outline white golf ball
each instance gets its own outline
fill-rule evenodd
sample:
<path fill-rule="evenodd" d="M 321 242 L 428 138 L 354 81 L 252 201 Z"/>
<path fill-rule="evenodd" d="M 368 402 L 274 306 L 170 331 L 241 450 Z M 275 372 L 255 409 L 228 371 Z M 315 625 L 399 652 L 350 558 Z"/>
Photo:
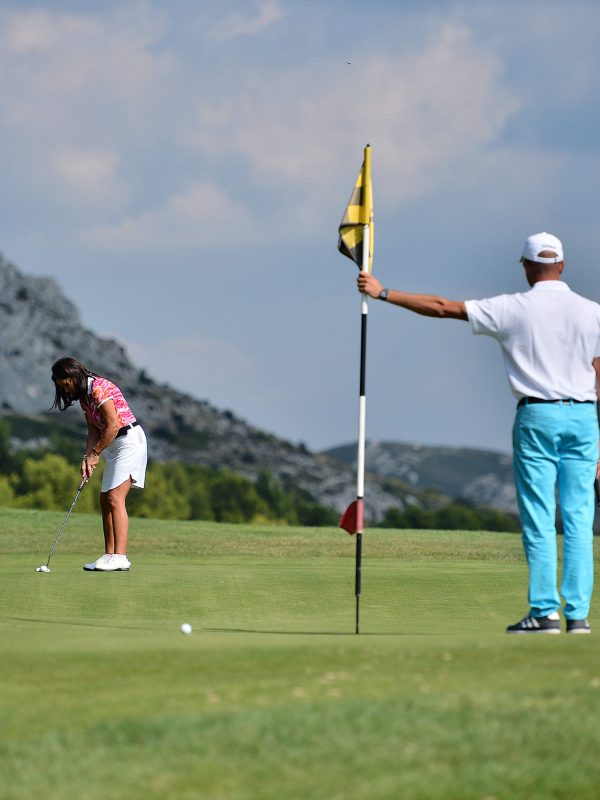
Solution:
<path fill-rule="evenodd" d="M 192 626 L 188 623 L 183 623 L 180 628 L 181 633 L 185 635 L 187 635 L 191 634 L 192 630 Z"/>
<path fill-rule="evenodd" d="M 37 572 L 41 572 L 46 573 L 50 572 L 50 571 L 47 565 L 42 565 L 36 569 Z"/>

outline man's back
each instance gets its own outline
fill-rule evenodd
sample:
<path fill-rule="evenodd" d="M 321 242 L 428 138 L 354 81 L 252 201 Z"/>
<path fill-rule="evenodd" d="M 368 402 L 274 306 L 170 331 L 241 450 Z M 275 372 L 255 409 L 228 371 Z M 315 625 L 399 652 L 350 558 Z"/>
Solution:
<path fill-rule="evenodd" d="M 466 305 L 469 319 L 474 333 L 492 336 L 498 340 L 502 348 L 509 381 L 516 397 L 531 396 L 550 399 L 565 398 L 596 400 L 595 372 L 591 363 L 600 351 L 600 305 L 571 291 L 566 283 L 556 280 L 538 282 L 527 292 L 500 296 L 479 301 L 467 301 Z"/>

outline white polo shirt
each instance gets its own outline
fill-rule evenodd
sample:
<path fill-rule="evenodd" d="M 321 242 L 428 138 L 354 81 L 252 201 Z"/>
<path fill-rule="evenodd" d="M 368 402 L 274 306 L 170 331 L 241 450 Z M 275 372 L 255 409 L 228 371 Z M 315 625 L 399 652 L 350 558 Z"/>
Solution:
<path fill-rule="evenodd" d="M 593 358 L 600 357 L 600 305 L 575 293 L 562 280 L 539 281 L 527 292 L 465 302 L 469 322 L 474 334 L 490 336 L 498 340 L 501 346 L 508 378 L 513 393 L 518 399 L 529 396 L 547 399 L 597 400 L 595 371 L 592 365 Z"/>

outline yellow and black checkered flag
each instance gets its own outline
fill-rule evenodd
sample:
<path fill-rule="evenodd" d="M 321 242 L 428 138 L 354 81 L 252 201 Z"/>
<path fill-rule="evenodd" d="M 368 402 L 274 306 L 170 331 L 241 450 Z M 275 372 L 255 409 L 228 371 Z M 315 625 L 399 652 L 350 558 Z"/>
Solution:
<path fill-rule="evenodd" d="M 339 227 L 339 233 L 338 248 L 340 252 L 354 261 L 362 271 L 363 265 L 363 247 L 364 225 L 369 225 L 369 239 L 368 272 L 371 272 L 373 257 L 374 227 L 373 220 L 373 199 L 371 177 L 371 154 L 370 145 L 366 145 L 364 152 L 364 161 L 350 199 Z"/>

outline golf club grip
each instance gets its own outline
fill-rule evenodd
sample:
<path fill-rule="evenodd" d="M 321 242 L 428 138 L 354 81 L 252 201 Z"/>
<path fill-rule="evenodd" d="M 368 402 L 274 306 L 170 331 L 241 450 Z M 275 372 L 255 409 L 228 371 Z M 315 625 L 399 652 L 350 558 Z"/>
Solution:
<path fill-rule="evenodd" d="M 596 503 L 599 507 L 600 505 L 600 481 L 597 477 L 594 482 L 594 488 Z"/>
<path fill-rule="evenodd" d="M 72 504 L 67 515 L 66 521 L 73 510 L 76 503 L 84 487 L 88 480 L 87 478 L 84 478 L 79 486 L 76 494 Z"/>

